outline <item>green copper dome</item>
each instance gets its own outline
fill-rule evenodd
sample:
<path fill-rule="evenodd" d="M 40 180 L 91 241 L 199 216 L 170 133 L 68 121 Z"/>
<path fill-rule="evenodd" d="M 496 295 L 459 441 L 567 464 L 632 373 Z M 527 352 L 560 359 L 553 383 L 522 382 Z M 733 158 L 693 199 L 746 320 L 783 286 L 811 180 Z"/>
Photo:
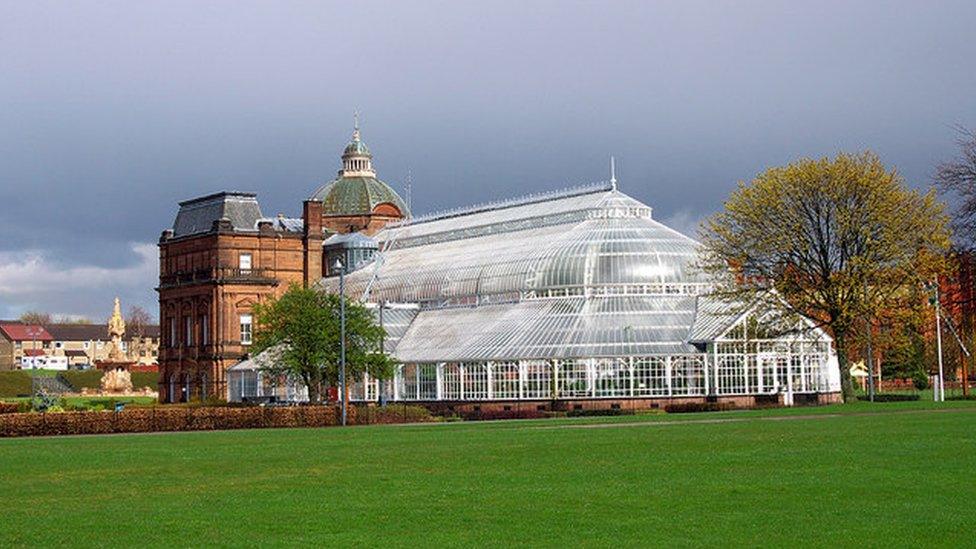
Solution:
<path fill-rule="evenodd" d="M 336 179 L 322 186 L 314 192 L 310 199 L 323 202 L 323 215 L 351 215 L 370 214 L 379 204 L 388 203 L 394 205 L 405 218 L 409 215 L 408 209 L 399 195 L 385 183 L 374 177 L 358 176 L 341 176 Z"/>

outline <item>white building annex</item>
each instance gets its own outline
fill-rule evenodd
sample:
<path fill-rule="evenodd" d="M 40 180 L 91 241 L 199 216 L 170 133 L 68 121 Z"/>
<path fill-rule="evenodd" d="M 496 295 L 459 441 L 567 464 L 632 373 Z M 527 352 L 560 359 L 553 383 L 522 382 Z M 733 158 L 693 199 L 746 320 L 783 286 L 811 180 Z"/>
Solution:
<path fill-rule="evenodd" d="M 479 402 L 572 401 L 575 406 L 596 407 L 656 405 L 663 400 L 734 400 L 741 404 L 776 401 L 824 402 L 838 399 L 840 388 L 838 365 L 827 334 L 805 325 L 788 337 L 764 337 L 763 311 L 733 312 L 727 304 L 709 296 L 710 282 L 694 269 L 699 244 L 653 219 L 651 208 L 619 191 L 614 182 L 407 220 L 387 227 L 374 236 L 377 251 L 371 262 L 345 277 L 347 295 L 373 306 L 389 335 L 384 348 L 401 362 L 393 381 L 357 383 L 353 395 L 360 400 L 431 401 L 466 404 Z M 232 397 L 273 390 L 262 386 L 254 366 L 243 363 L 229 370 Z M 338 277 L 326 277 L 320 284 L 325 291 L 338 292 Z"/>

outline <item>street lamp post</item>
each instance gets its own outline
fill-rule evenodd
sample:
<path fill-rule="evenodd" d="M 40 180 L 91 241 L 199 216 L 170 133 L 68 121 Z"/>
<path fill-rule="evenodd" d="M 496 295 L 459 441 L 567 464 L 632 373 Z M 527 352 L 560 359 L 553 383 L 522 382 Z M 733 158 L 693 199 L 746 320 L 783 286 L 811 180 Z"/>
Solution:
<path fill-rule="evenodd" d="M 37 338 L 41 333 L 40 328 L 36 326 L 28 328 L 27 333 L 31 336 L 32 342 L 31 349 L 32 353 L 31 360 L 31 406 L 36 408 L 38 392 L 36 377 L 36 361 L 37 357 L 36 346 Z"/>
<path fill-rule="evenodd" d="M 932 293 L 929 299 L 935 309 L 936 323 L 937 346 L 938 364 L 938 388 L 932 392 L 934 401 L 944 401 L 945 399 L 942 348 L 941 325 L 941 313 L 939 289 L 938 282 L 936 281 L 925 285 Z"/>
<path fill-rule="evenodd" d="M 341 423 L 344 427 L 347 423 L 346 386 L 346 348 L 345 341 L 346 337 L 345 330 L 345 307 L 344 284 L 344 275 L 345 267 L 340 259 L 337 258 L 334 267 L 338 270 L 339 276 L 340 310 L 340 377 Z"/>

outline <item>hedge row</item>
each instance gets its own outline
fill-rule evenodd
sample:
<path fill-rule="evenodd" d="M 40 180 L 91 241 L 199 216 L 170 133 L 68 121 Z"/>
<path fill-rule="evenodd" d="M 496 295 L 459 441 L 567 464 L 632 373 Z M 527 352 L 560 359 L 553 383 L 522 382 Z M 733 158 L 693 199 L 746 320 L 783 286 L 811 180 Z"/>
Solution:
<path fill-rule="evenodd" d="M 69 370 L 60 373 L 59 377 L 65 382 L 72 386 L 78 392 L 85 388 L 92 389 L 99 389 L 103 372 L 96 370 Z"/>
<path fill-rule="evenodd" d="M 85 388 L 97 390 L 101 388 L 101 381 L 104 371 L 93 369 L 91 370 L 70 370 L 59 373 L 59 377 L 74 388 L 78 392 Z M 134 389 L 140 389 L 144 387 L 148 387 L 155 389 L 158 385 L 158 372 L 138 372 L 134 371 L 130 373 L 131 379 Z"/>
<path fill-rule="evenodd" d="M 459 412 L 459 416 L 466 421 L 493 420 L 522 419 L 540 419 L 548 417 L 546 411 L 531 409 L 499 410 L 474 411 Z"/>
<path fill-rule="evenodd" d="M 916 401 L 920 400 L 920 394 L 904 393 L 876 393 L 874 397 L 874 402 L 893 402 Z M 857 400 L 864 401 L 870 401 L 870 397 L 867 395 L 860 395 Z"/>
<path fill-rule="evenodd" d="M 314 406 L 293 407 L 250 407 L 242 408 L 220 407 L 185 407 L 135 408 L 117 412 L 14 413 L 0 415 L 0 437 L 67 435 L 175 431 L 189 431 L 289 427 L 320 427 L 337 425 L 339 415 L 336 407 Z M 356 422 L 356 408 L 351 407 L 348 416 L 350 424 Z"/>
<path fill-rule="evenodd" d="M 392 404 L 384 407 L 366 406 L 356 407 L 356 424 L 388 424 L 425 422 L 434 421 L 434 418 L 429 410 L 423 406 L 403 405 L 396 405 Z"/>
<path fill-rule="evenodd" d="M 21 405 L 15 402 L 11 403 L 0 402 L 0 414 L 5 414 L 16 413 L 21 411 Z"/>
<path fill-rule="evenodd" d="M 727 402 L 690 402 L 686 403 L 669 404 L 665 408 L 666 413 L 687 413 L 708 412 L 733 410 L 737 408 L 733 403 Z"/>
<path fill-rule="evenodd" d="M 610 416 L 635 415 L 635 411 L 632 409 L 609 408 L 611 409 L 577 409 L 571 410 L 566 413 L 566 417 L 593 417 Z"/>
<path fill-rule="evenodd" d="M 31 378 L 27 371 L 12 370 L 14 371 L 0 371 L 0 397 L 7 397 L 30 396 L 32 389 Z"/>

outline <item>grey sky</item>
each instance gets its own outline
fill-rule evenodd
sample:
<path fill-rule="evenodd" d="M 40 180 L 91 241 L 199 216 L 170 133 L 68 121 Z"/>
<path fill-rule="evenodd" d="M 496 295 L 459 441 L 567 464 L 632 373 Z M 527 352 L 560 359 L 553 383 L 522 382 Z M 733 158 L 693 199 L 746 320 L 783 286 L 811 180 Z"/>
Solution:
<path fill-rule="evenodd" d="M 380 177 L 400 191 L 408 170 L 413 171 L 413 208 L 419 213 L 607 178 L 608 155 L 616 155 L 621 189 L 655 207 L 655 216 L 685 229 L 719 206 L 737 181 L 796 158 L 871 148 L 915 185 L 926 186 L 936 163 L 954 153 L 953 123 L 976 127 L 975 3 L 970 2 L 441 2 L 26 2 L 2 0 L 0 14 L 0 319 L 29 308 L 106 317 L 114 294 L 155 311 L 155 240 L 172 221 L 177 201 L 221 189 L 256 190 L 265 213 L 299 215 L 301 200 L 338 169 L 338 155 L 349 136 L 352 111 L 358 107 Z"/>

